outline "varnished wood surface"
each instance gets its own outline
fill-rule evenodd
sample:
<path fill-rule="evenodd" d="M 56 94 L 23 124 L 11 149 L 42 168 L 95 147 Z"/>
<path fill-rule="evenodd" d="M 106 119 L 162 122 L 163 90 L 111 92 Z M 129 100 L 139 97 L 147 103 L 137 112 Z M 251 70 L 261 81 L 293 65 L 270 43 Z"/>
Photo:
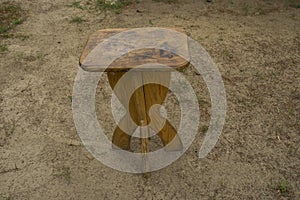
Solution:
<path fill-rule="evenodd" d="M 130 81 L 126 81 L 126 84 L 120 84 L 120 90 L 114 93 L 123 105 L 127 102 L 129 98 L 129 110 L 121 120 L 119 123 L 120 126 L 127 130 L 127 133 L 118 126 L 115 130 L 113 136 L 112 140 L 113 144 L 122 149 L 126 150 L 130 150 L 130 144 L 131 136 L 134 132 L 141 121 L 146 121 L 146 112 L 144 94 L 143 87 L 139 87 L 139 88 L 135 90 L 131 97 L 128 93 L 129 89 L 134 89 L 136 85 L 142 85 L 142 72 L 108 72 L 108 77 L 109 83 L 112 89 L 114 89 L 117 83 L 122 76 L 126 73 L 126 75 Z"/>
<path fill-rule="evenodd" d="M 91 35 L 88 40 L 85 46 L 79 61 L 80 65 L 84 70 L 89 71 L 107 71 L 105 72 L 114 71 L 127 71 L 136 67 L 143 64 L 154 63 L 159 63 L 167 66 L 171 68 L 178 69 L 185 67 L 189 64 L 189 61 L 174 53 L 160 49 L 145 49 L 135 50 L 128 53 L 118 58 L 105 69 L 107 66 L 100 61 L 102 60 L 97 61 L 97 57 L 95 56 L 92 63 L 97 63 L 95 64 L 91 64 L 86 61 L 86 59 L 89 54 L 98 44 L 102 42 L 106 39 L 116 34 L 129 29 L 107 29 L 103 30 L 100 30 Z M 188 53 L 187 36 L 180 41 L 176 41 L 180 47 L 180 51 L 185 51 L 186 56 Z M 142 70 L 150 70 L 159 71 L 164 69 L 153 67 L 154 68 L 149 67 Z M 167 44 L 168 41 L 161 41 L 161 44 Z M 171 40 L 172 38 L 172 34 L 166 39 Z M 183 30 L 175 29 L 170 29 L 172 30 L 181 31 Z M 113 51 L 113 49 L 109 49 L 106 51 Z M 147 40 L 147 38 L 144 39 Z M 118 46 L 118 44 L 115 45 Z"/>
<path fill-rule="evenodd" d="M 164 119 L 161 115 L 159 109 L 152 109 L 151 118 L 149 112 L 151 107 L 156 104 L 162 105 L 168 93 L 168 88 L 158 84 L 144 84 L 149 81 L 162 82 L 166 86 L 168 86 L 170 79 L 170 72 L 107 72 L 110 85 L 114 89 L 117 83 L 125 73 L 127 77 L 126 84 L 120 84 L 120 89 L 114 92 L 123 105 L 130 99 L 129 104 L 129 110 L 121 120 L 119 124 L 122 128 L 122 129 L 118 126 L 115 130 L 113 136 L 113 144 L 118 147 L 125 150 L 129 150 L 131 137 L 138 125 L 142 127 L 141 121 L 150 126 L 159 136 L 166 150 L 170 151 L 181 150 L 182 148 L 182 144 L 180 139 L 177 135 L 176 129 L 171 125 L 169 121 Z M 130 98 L 128 91 L 133 88 L 138 84 L 143 86 L 136 89 Z M 127 131 L 127 133 L 123 131 L 124 127 Z M 133 121 L 132 122 L 129 118 L 130 116 Z"/>
<path fill-rule="evenodd" d="M 170 73 L 169 68 L 179 69 L 188 66 L 189 60 L 185 59 L 173 52 L 184 52 L 185 58 L 188 58 L 188 51 L 187 36 L 182 37 L 182 34 L 179 34 L 181 39 L 177 41 L 173 34 L 168 35 L 164 35 L 164 40 L 157 42 L 172 49 L 172 52 L 160 49 L 144 49 L 134 50 L 121 56 L 113 61 L 108 67 L 98 59 L 97 45 L 110 37 L 128 29 L 107 29 L 105 30 L 100 30 L 90 36 L 80 58 L 80 65 L 84 70 L 93 72 L 102 71 L 108 72 L 108 80 L 113 90 L 117 83 L 124 74 L 129 77 L 125 83 L 121 85 L 121 90 L 115 93 L 118 98 L 123 105 L 130 99 L 129 104 L 129 109 L 126 114 L 119 123 L 122 129 L 118 126 L 114 132 L 112 141 L 115 146 L 125 150 L 130 150 L 130 143 L 131 137 L 138 125 L 143 126 L 141 123 L 149 125 L 158 135 L 161 139 L 167 150 L 182 150 L 182 143 L 176 132 L 175 128 L 171 125 L 169 121 L 164 119 L 160 114 L 159 109 L 152 109 L 151 119 L 149 113 L 151 107 L 156 104 L 162 104 L 166 97 L 168 91 L 167 87 L 170 81 Z M 164 81 L 165 86 L 154 84 L 145 84 L 146 81 L 150 79 Z M 119 44 L 108 44 L 109 49 L 101 49 L 101 51 L 111 51 L 114 56 L 114 47 L 118 48 Z M 151 63 L 157 63 L 168 66 L 168 68 L 157 65 L 149 65 L 136 71 L 136 67 L 142 65 Z M 127 92 L 131 88 L 135 88 L 136 85 L 143 85 L 135 90 L 131 97 Z M 142 140 L 142 143 L 145 149 L 146 140 Z M 175 46 L 168 44 L 168 41 L 172 41 Z M 126 72 L 134 68 L 134 72 Z M 126 132 L 122 130 L 125 126 Z M 130 38 L 135 35 L 129 35 Z M 177 31 L 183 31 L 174 29 Z"/>
<path fill-rule="evenodd" d="M 145 106 L 147 113 L 147 118 L 148 124 L 151 119 L 150 127 L 157 133 L 164 145 L 166 150 L 171 151 L 182 150 L 182 144 L 180 139 L 177 135 L 176 129 L 173 127 L 169 121 L 161 116 L 160 111 L 157 106 L 152 112 L 152 115 L 150 120 L 149 112 L 150 108 L 155 104 L 162 105 L 166 97 L 168 92 L 168 87 L 164 87 L 169 85 L 171 78 L 171 72 L 143 72 L 143 81 L 144 83 L 149 81 L 160 82 L 164 84 L 165 86 L 158 84 L 144 84 L 145 104 L 147 105 Z M 162 123 L 165 122 L 165 124 Z"/>

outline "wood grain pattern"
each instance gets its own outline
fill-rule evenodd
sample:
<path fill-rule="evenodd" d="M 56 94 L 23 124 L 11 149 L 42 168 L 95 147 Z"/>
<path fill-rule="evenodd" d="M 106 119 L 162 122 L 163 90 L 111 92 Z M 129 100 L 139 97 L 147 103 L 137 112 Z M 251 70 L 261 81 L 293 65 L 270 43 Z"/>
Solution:
<path fill-rule="evenodd" d="M 177 131 L 176 130 L 167 119 L 163 118 L 160 113 L 159 107 L 153 108 L 151 115 L 152 115 L 150 120 L 149 112 L 151 107 L 156 104 L 160 105 L 163 104 L 168 92 L 168 88 L 164 86 L 168 86 L 170 82 L 171 76 L 170 72 L 143 72 L 143 82 L 152 82 L 161 83 L 164 85 L 156 84 L 144 84 L 145 103 L 146 105 L 147 120 L 151 127 L 158 135 L 162 141 L 164 146 L 166 150 L 171 151 L 181 150 L 183 146 L 180 139 L 177 135 Z M 163 125 L 164 120 L 165 124 Z M 151 124 L 150 122 L 151 119 Z"/>
<path fill-rule="evenodd" d="M 127 81 L 126 84 L 120 84 L 120 91 L 114 93 L 123 105 L 127 102 L 129 98 L 129 110 L 121 120 L 118 127 L 115 129 L 112 140 L 113 144 L 122 149 L 126 150 L 130 150 L 130 144 L 131 136 L 134 132 L 141 121 L 147 121 L 146 116 L 145 102 L 144 95 L 143 87 L 140 87 L 134 91 L 133 95 L 131 97 L 126 91 L 136 88 L 136 85 L 142 85 L 142 72 L 108 72 L 108 79 L 111 86 L 113 90 L 119 80 L 125 73 L 131 81 Z M 125 128 L 126 132 L 123 132 Z M 130 116 L 131 118 L 133 121 L 130 120 Z M 122 129 L 119 127 L 121 125 Z"/>
<path fill-rule="evenodd" d="M 157 41 L 161 45 L 168 47 L 172 52 L 161 49 L 141 49 L 131 51 L 114 60 L 107 69 L 105 64 L 101 64 L 101 60 L 97 58 L 99 54 L 98 50 L 110 52 L 114 53 L 115 48 L 124 48 L 118 43 L 111 43 L 107 43 L 109 49 L 104 49 L 96 48 L 98 44 L 102 43 L 105 39 L 128 29 L 107 29 L 105 30 L 100 30 L 91 35 L 86 44 L 79 61 L 80 65 L 84 70 L 92 72 L 103 71 L 107 72 L 110 86 L 114 89 L 119 80 L 126 73 L 127 79 L 126 83 L 121 84 L 120 89 L 115 93 L 117 97 L 123 105 L 129 100 L 129 109 L 126 114 L 121 120 L 113 135 L 113 146 L 126 150 L 130 150 L 130 144 L 131 136 L 138 126 L 149 125 L 158 135 L 161 139 L 167 150 L 182 150 L 182 144 L 180 139 L 177 134 L 175 129 L 168 120 L 164 119 L 161 115 L 158 107 L 151 107 L 156 104 L 161 105 L 164 101 L 168 92 L 168 87 L 170 80 L 170 69 L 157 65 L 147 65 L 146 67 L 136 70 L 137 66 L 146 64 L 157 63 L 167 66 L 174 69 L 180 69 L 189 65 L 189 60 L 185 59 L 173 52 L 183 52 L 188 56 L 187 36 L 180 34 L 181 41 L 168 32 Z M 148 146 L 148 140 L 142 139 L 142 151 L 149 151 Z M 162 82 L 164 86 L 157 84 L 145 84 L 147 81 Z M 135 35 L 142 34 L 131 31 L 128 36 L 134 38 Z M 127 91 L 134 90 L 138 84 L 142 86 L 137 88 L 131 96 Z M 173 30 L 184 32 L 182 30 L 170 29 Z M 168 44 L 171 40 L 173 45 Z M 146 43 L 149 38 L 145 38 Z M 135 71 L 127 72 L 132 69 Z M 160 39 L 164 37 L 164 41 Z"/>
<path fill-rule="evenodd" d="M 152 106 L 156 104 L 161 105 L 164 101 L 168 92 L 168 88 L 158 84 L 145 84 L 146 82 L 151 81 L 160 82 L 167 86 L 170 81 L 170 72 L 108 72 L 108 80 L 113 90 L 117 83 L 124 74 L 126 73 L 127 79 L 126 84 L 121 84 L 120 89 L 114 92 L 123 105 L 129 100 L 129 110 L 121 120 L 118 127 L 115 130 L 113 136 L 113 144 L 118 147 L 125 150 L 130 150 L 130 143 L 131 137 L 138 125 L 141 126 L 141 121 L 145 122 L 148 125 L 156 132 L 162 141 L 166 150 L 170 151 L 181 150 L 182 148 L 182 144 L 180 139 L 177 135 L 176 129 L 171 125 L 169 121 L 163 118 L 160 113 L 159 109 L 152 108 L 151 119 L 149 113 Z M 136 89 L 132 96 L 126 91 L 130 91 L 130 88 L 135 88 L 137 84 L 143 86 Z M 133 122 L 128 118 L 131 117 Z M 123 127 L 122 130 L 119 126 Z M 125 128 L 126 132 L 123 132 Z"/>
<path fill-rule="evenodd" d="M 112 63 L 111 63 L 107 69 L 105 64 L 102 65 L 101 61 L 98 62 L 96 61 L 97 65 L 90 64 L 86 64 L 86 59 L 88 55 L 98 44 L 102 42 L 107 38 L 128 29 L 106 29 L 104 30 L 100 30 L 90 36 L 85 46 L 79 61 L 80 66 L 85 70 L 94 72 L 99 71 L 113 72 L 120 71 L 127 71 L 136 67 L 143 64 L 152 63 L 159 63 L 170 67 L 176 69 L 180 69 L 187 66 L 189 63 L 189 61 L 176 54 L 172 52 L 159 49 L 146 49 L 134 50 L 118 58 Z M 176 41 L 180 47 L 180 48 L 187 52 L 186 55 L 188 55 L 187 37 L 182 41 Z M 166 70 L 158 68 L 147 68 L 142 70 Z M 161 41 L 162 44 L 166 43 L 166 41 Z M 172 35 L 168 36 L 171 40 Z M 115 44 L 116 48 L 118 47 L 118 44 Z M 93 58 L 95 60 L 98 58 Z M 147 38 L 144 39 L 147 40 Z"/>

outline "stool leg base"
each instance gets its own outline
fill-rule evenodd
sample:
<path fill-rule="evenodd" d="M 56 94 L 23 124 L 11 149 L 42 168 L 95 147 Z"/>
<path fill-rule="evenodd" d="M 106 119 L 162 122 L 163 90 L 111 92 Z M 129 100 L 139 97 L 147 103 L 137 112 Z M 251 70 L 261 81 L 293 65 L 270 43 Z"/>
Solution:
<path fill-rule="evenodd" d="M 131 136 L 122 131 L 119 127 L 117 127 L 114 132 L 112 140 L 113 146 L 111 146 L 115 149 L 117 149 L 119 148 L 123 150 L 128 150 L 128 151 L 130 150 L 130 146 Z"/>
<path fill-rule="evenodd" d="M 166 122 L 166 123 L 162 130 L 158 133 L 158 135 L 162 141 L 164 146 L 166 146 L 163 148 L 167 151 L 180 151 L 184 148 L 183 147 L 182 143 L 174 127 L 167 121 Z"/>

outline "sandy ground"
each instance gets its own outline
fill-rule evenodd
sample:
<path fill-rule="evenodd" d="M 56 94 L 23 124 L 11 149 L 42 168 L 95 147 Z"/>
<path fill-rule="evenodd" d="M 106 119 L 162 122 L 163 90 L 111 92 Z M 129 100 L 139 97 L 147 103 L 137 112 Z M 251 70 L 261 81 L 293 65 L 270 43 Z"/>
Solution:
<path fill-rule="evenodd" d="M 93 8 L 93 1 L 82 0 L 79 5 L 84 9 L 69 6 L 74 0 L 38 0 L 26 1 L 11 1 L 18 3 L 26 14 L 26 20 L 9 32 L 15 35 L 9 38 L 0 38 L 2 44 L 7 45 L 7 50 L 0 54 L 0 199 L 240 199 L 300 199 L 300 35 L 300 9 L 293 5 L 298 1 L 257 1 L 228 0 L 209 2 L 194 0 L 184 0 L 173 3 L 145 0 L 125 6 L 118 15 L 113 11 L 97 11 Z M 210 54 L 221 72 L 226 87 L 228 106 L 226 122 L 223 132 L 215 148 L 206 158 L 199 160 L 197 152 L 204 137 L 205 127 L 208 123 L 210 115 L 210 104 L 208 92 L 202 79 L 190 69 L 184 72 L 199 96 L 201 113 L 201 127 L 194 143 L 181 158 L 166 168 L 152 173 L 150 178 L 146 179 L 141 176 L 119 172 L 109 168 L 92 157 L 82 144 L 76 132 L 72 116 L 71 104 L 73 83 L 78 70 L 78 59 L 88 36 L 96 30 L 105 28 L 148 27 L 177 27 L 185 29 L 193 38 L 201 43 Z M 108 87 L 98 88 L 97 103 L 98 119 L 104 123 L 108 134 L 114 129 L 110 108 L 110 91 L 105 77 L 99 81 Z M 171 94 L 166 103 L 170 109 L 176 102 Z M 74 17 L 84 20 L 79 23 Z M 167 111 L 172 116 L 172 108 Z"/>

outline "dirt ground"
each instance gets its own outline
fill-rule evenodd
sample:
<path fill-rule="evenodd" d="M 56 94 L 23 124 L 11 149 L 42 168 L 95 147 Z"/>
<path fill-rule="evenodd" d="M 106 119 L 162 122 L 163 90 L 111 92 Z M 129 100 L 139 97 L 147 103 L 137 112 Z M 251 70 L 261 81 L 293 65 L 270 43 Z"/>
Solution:
<path fill-rule="evenodd" d="M 76 3 L 72 0 L 35 0 L 27 1 L 10 1 L 20 6 L 26 19 L 7 32 L 12 35 L 0 38 L 2 48 L 0 56 L 0 199 L 205 199 L 300 199 L 300 34 L 300 16 L 299 1 L 287 0 L 256 0 L 250 1 L 216 0 L 211 3 L 201 0 L 143 0 L 126 5 L 122 8 L 94 8 L 95 0 L 83 0 Z M 212 152 L 204 159 L 198 159 L 198 150 L 203 140 L 210 117 L 210 105 L 209 94 L 202 79 L 190 69 L 184 72 L 187 78 L 193 86 L 199 98 L 201 113 L 201 125 L 197 138 L 185 154 L 178 160 L 166 168 L 152 173 L 147 180 L 143 176 L 119 172 L 104 165 L 95 159 L 83 146 L 75 129 L 72 113 L 72 93 L 73 85 L 78 69 L 78 60 L 88 36 L 96 30 L 105 28 L 150 27 L 174 27 L 183 28 L 209 52 L 221 72 L 227 92 L 227 118 L 221 137 Z M 105 84 L 103 88 L 98 88 L 97 101 L 97 111 L 99 119 L 109 134 L 113 129 L 114 123 L 111 116 L 110 105 L 110 92 L 105 76 L 99 81 Z M 171 109 L 176 102 L 171 94 L 167 101 L 167 112 L 171 115 L 175 109 Z"/>

